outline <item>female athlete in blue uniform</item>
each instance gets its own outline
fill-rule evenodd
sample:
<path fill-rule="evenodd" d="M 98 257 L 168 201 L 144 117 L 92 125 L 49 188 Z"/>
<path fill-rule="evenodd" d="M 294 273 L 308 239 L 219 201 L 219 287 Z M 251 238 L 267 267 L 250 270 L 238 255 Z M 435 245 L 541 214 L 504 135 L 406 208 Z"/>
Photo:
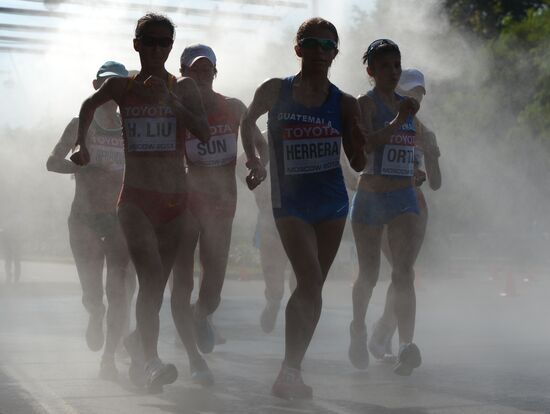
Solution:
<path fill-rule="evenodd" d="M 351 343 L 348 356 L 355 367 L 363 369 L 368 366 L 367 336 L 365 318 L 368 305 L 379 275 L 381 243 L 384 226 L 387 225 L 388 239 L 392 260 L 392 279 L 395 301 L 394 311 L 398 324 L 400 348 L 394 372 L 400 375 L 409 375 L 421 362 L 420 351 L 413 341 L 416 305 L 413 268 L 420 246 L 417 223 L 419 212 L 417 197 L 413 185 L 415 140 L 418 123 L 414 116 L 420 106 L 415 99 L 398 95 L 395 90 L 401 76 L 401 56 L 398 46 L 390 40 L 380 39 L 370 45 L 363 57 L 369 75 L 374 78 L 375 88 L 359 98 L 363 122 L 367 130 L 367 146 L 368 156 L 366 168 L 360 175 L 357 191 L 352 203 L 352 228 L 356 242 L 359 264 L 359 274 L 353 288 L 353 319 L 350 326 Z"/>
<path fill-rule="evenodd" d="M 241 121 L 243 145 L 248 159 L 247 166 L 250 170 L 249 186 L 254 187 L 266 177 L 262 162 L 255 156 L 253 133 L 257 119 L 268 111 L 268 133 L 270 152 L 270 171 L 273 212 L 280 237 L 297 278 L 297 287 L 290 298 L 286 310 L 285 356 L 280 373 L 272 388 L 273 394 L 283 398 L 311 398 L 313 390 L 302 381 L 300 367 L 320 316 L 322 303 L 322 288 L 340 243 L 348 209 L 348 200 L 340 163 L 340 150 L 342 145 L 353 168 L 360 170 L 364 164 L 364 135 L 359 123 L 359 108 L 356 100 L 339 89 L 328 80 L 328 71 L 338 52 L 338 34 L 333 24 L 321 18 L 313 18 L 303 23 L 297 31 L 295 53 L 301 60 L 301 70 L 297 75 L 282 79 L 269 79 L 257 89 L 253 101 Z"/>
<path fill-rule="evenodd" d="M 419 231 L 414 234 L 419 237 L 419 244 L 422 245 L 426 230 L 428 218 L 428 207 L 421 186 L 427 180 L 429 187 L 434 191 L 439 189 L 441 185 L 441 174 L 439 164 L 440 153 L 434 133 L 419 120 L 419 129 L 416 137 L 415 156 L 414 186 L 417 197 L 420 214 L 418 216 L 416 222 Z M 397 328 L 397 322 L 394 312 L 394 297 L 393 286 L 390 282 L 387 293 L 383 314 L 374 325 L 374 328 L 368 342 L 368 348 L 371 355 L 380 360 L 392 363 L 395 359 L 392 349 L 392 338 Z M 404 96 L 409 96 L 417 100 L 420 104 L 426 92 L 423 73 L 416 69 L 404 69 L 397 88 L 398 93 Z M 391 265 L 392 259 L 387 238 L 387 232 L 383 232 L 382 251 Z"/>

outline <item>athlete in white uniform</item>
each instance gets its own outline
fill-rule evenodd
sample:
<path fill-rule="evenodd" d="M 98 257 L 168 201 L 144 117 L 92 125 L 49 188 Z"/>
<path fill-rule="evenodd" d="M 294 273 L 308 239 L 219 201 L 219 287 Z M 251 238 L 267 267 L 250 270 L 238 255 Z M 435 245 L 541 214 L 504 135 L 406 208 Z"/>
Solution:
<path fill-rule="evenodd" d="M 129 315 L 129 306 L 134 289 L 127 290 L 125 280 L 130 277 L 127 273 L 129 258 L 126 243 L 116 216 L 116 207 L 123 177 L 124 161 L 121 123 L 115 102 L 111 100 L 99 107 L 94 116 L 89 130 L 86 136 L 86 143 L 89 149 L 90 161 L 87 166 L 79 166 L 65 158 L 73 150 L 76 142 L 79 119 L 75 118 L 69 123 L 47 162 L 47 170 L 63 174 L 75 174 L 75 194 L 68 222 L 70 242 L 82 289 L 82 303 L 90 315 L 86 335 L 88 347 L 94 351 L 102 350 L 104 341 L 103 324 L 105 309 L 103 302 L 103 265 L 106 260 L 107 274 L 105 292 L 108 300 L 107 319 L 107 332 L 103 357 L 101 362 L 100 377 L 107 379 L 117 379 L 114 353 L 126 326 Z M 128 72 L 122 64 L 110 60 L 100 67 L 92 84 L 96 90 L 109 78 L 127 76 Z"/>

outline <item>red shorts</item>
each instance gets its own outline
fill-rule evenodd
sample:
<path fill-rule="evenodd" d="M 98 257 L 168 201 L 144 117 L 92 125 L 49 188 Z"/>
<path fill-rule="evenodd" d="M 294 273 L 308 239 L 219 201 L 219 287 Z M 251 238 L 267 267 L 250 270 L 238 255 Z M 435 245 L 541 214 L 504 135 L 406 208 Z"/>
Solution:
<path fill-rule="evenodd" d="M 127 203 L 132 204 L 141 209 L 151 222 L 155 226 L 169 222 L 183 213 L 186 207 L 186 193 L 167 193 L 141 189 L 125 186 L 123 186 L 118 201 L 119 206 Z"/>
<path fill-rule="evenodd" d="M 187 194 L 187 205 L 191 213 L 196 217 L 202 216 L 211 217 L 233 218 L 236 210 L 236 198 L 231 200 L 225 199 L 216 194 L 212 194 L 195 191 L 189 191 Z"/>

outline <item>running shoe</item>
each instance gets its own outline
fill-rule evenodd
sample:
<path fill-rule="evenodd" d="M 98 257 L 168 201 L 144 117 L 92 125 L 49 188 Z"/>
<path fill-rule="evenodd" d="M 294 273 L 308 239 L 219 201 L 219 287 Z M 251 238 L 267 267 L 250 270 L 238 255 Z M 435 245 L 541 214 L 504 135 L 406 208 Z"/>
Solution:
<path fill-rule="evenodd" d="M 213 351 L 215 344 L 215 335 L 212 326 L 209 321 L 207 317 L 200 318 L 196 318 L 195 309 L 195 304 L 193 310 L 195 329 L 197 345 L 200 351 L 204 354 L 210 353 Z"/>
<path fill-rule="evenodd" d="M 289 400 L 296 399 L 312 399 L 312 388 L 304 383 L 300 370 L 286 366 L 283 364 L 276 380 L 272 387 L 272 394 L 277 397 Z"/>
<path fill-rule="evenodd" d="M 156 394 L 163 392 L 163 385 L 171 384 L 176 381 L 178 374 L 176 367 L 172 364 L 165 364 L 158 357 L 147 363 L 145 369 L 147 380 L 147 388 L 149 393 Z"/>
<path fill-rule="evenodd" d="M 367 334 L 366 327 L 360 332 L 356 332 L 353 326 L 353 321 L 350 325 L 350 344 L 348 352 L 348 356 L 350 361 L 355 368 L 363 370 L 367 368 L 369 364 L 369 353 L 367 347 Z"/>
<path fill-rule="evenodd" d="M 99 377 L 104 380 L 117 382 L 118 378 L 118 371 L 116 367 L 115 360 L 113 355 L 103 355 L 102 360 L 101 358 Z"/>
<path fill-rule="evenodd" d="M 145 359 L 141 343 L 138 332 L 134 331 L 123 340 L 123 344 L 131 359 L 128 373 L 130 381 L 137 387 L 142 387 L 146 385 Z"/>
<path fill-rule="evenodd" d="M 190 362 L 191 378 L 192 382 L 204 386 L 212 386 L 214 383 L 214 377 L 206 362 L 202 357 L 198 359 Z"/>
<path fill-rule="evenodd" d="M 373 356 L 378 360 L 383 361 L 388 350 L 388 343 L 389 341 L 390 353 L 391 355 L 391 341 L 392 333 L 387 325 L 380 320 L 374 324 L 373 332 L 368 341 L 368 349 Z"/>
<path fill-rule="evenodd" d="M 103 347 L 104 341 L 103 324 L 103 320 L 104 312 L 99 311 L 90 314 L 85 336 L 87 344 L 90 350 L 95 352 L 101 350 Z"/>
<path fill-rule="evenodd" d="M 412 343 L 404 343 L 406 344 L 401 344 L 398 355 L 396 364 L 393 369 L 394 373 L 398 375 L 405 376 L 411 376 L 413 369 L 417 368 L 421 365 L 422 361 L 420 351 L 416 344 Z"/>
<path fill-rule="evenodd" d="M 274 303 L 268 301 L 261 315 L 260 320 L 261 327 L 264 333 L 271 333 L 275 326 L 280 306 L 279 302 Z"/>

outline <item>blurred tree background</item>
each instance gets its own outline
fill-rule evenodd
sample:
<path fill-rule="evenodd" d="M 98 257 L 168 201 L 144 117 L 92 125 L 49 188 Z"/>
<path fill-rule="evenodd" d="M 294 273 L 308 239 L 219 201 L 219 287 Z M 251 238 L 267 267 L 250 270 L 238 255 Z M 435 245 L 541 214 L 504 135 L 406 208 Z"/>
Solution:
<path fill-rule="evenodd" d="M 508 101 L 509 108 L 514 112 L 518 126 L 529 131 L 529 134 L 546 140 L 550 139 L 550 0 L 445 0 L 445 10 L 448 14 L 451 23 L 456 27 L 485 39 L 489 50 L 494 56 L 492 70 L 494 76 L 489 76 L 489 80 L 497 78 L 505 83 L 518 86 L 531 85 L 529 89 L 514 93 L 521 88 L 508 88 L 502 101 Z"/>

